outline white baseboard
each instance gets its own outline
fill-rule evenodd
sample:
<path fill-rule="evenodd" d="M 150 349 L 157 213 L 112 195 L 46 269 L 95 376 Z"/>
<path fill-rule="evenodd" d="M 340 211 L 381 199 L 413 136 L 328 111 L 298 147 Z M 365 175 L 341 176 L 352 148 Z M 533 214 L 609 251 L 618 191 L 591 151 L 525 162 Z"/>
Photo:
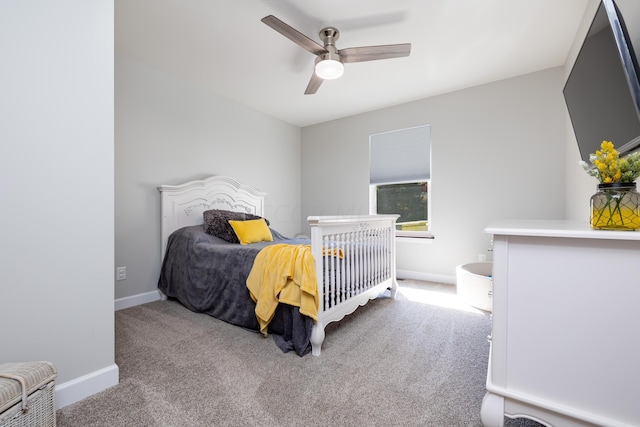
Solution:
<path fill-rule="evenodd" d="M 443 275 L 405 270 L 397 270 L 396 273 L 397 279 L 402 279 L 419 280 L 440 283 L 452 284 L 455 285 L 456 283 L 456 276 Z"/>
<path fill-rule="evenodd" d="M 55 397 L 56 409 L 62 408 L 102 391 L 119 383 L 119 368 L 115 363 L 107 367 L 99 370 L 55 386 Z"/>
<path fill-rule="evenodd" d="M 115 301 L 115 311 L 155 301 L 160 300 L 162 296 L 160 291 L 156 290 L 157 291 L 152 291 L 141 294 L 131 296 L 117 299 Z"/>

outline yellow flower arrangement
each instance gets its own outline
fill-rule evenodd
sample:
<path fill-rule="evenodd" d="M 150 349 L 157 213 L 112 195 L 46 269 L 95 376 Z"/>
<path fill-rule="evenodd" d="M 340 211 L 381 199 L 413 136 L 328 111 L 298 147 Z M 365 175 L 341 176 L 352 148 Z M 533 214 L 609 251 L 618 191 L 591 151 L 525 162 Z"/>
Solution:
<path fill-rule="evenodd" d="M 590 155 L 590 165 L 586 162 L 582 161 L 581 163 L 586 172 L 590 175 L 596 177 L 602 184 L 619 183 L 630 183 L 635 181 L 640 175 L 640 152 L 635 152 L 624 158 L 620 158 L 618 152 L 615 148 L 613 142 L 604 140 L 601 145 L 601 149 Z"/>
<path fill-rule="evenodd" d="M 640 175 L 640 152 L 633 153 L 624 158 L 620 158 L 618 152 L 611 141 L 604 140 L 601 145 L 601 149 L 590 155 L 590 165 L 582 160 L 582 165 L 586 172 L 599 180 L 598 192 L 590 198 L 591 214 L 590 221 L 591 227 L 595 229 L 624 230 L 635 230 L 640 229 L 640 194 L 635 191 L 636 185 L 635 181 Z"/>

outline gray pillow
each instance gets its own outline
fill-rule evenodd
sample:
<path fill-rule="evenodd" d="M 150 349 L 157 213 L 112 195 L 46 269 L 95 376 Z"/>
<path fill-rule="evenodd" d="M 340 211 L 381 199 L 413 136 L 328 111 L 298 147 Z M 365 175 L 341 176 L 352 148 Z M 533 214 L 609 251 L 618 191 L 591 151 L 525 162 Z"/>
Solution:
<path fill-rule="evenodd" d="M 229 220 L 239 221 L 260 219 L 262 217 L 247 213 L 230 211 L 225 210 L 212 209 L 203 212 L 204 228 L 206 233 L 222 239 L 231 243 L 240 243 L 233 229 L 229 223 Z M 269 226 L 269 221 L 265 219 L 265 220 Z"/>

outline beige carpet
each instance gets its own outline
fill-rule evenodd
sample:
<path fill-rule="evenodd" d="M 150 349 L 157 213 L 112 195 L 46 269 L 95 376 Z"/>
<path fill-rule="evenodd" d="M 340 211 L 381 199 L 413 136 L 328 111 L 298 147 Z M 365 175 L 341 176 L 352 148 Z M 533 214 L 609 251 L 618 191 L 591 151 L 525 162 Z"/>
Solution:
<path fill-rule="evenodd" d="M 298 356 L 293 353 L 282 353 L 272 340 L 201 314 L 193 313 L 174 301 L 160 301 L 116 312 L 116 362 L 120 369 L 120 384 L 57 412 L 58 426 L 340 426 L 480 426 L 479 413 L 485 387 L 490 321 L 486 313 L 464 311 L 456 299 L 454 286 L 407 282 L 401 282 L 401 290 L 396 301 L 384 296 L 371 302 L 340 322 L 329 324 L 321 356 Z M 440 307 L 435 303 L 459 307 Z"/>

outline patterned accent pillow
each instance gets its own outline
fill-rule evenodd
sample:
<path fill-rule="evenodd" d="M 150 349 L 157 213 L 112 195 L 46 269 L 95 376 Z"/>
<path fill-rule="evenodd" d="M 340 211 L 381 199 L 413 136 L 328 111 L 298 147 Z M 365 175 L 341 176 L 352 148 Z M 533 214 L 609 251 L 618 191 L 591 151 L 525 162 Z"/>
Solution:
<path fill-rule="evenodd" d="M 229 222 L 229 220 L 240 221 L 260 219 L 261 217 L 249 213 L 229 211 L 225 210 L 214 209 L 212 210 L 203 211 L 204 227 L 206 233 L 222 239 L 231 243 L 240 243 L 235 232 Z M 268 226 L 269 222 L 265 220 Z"/>

